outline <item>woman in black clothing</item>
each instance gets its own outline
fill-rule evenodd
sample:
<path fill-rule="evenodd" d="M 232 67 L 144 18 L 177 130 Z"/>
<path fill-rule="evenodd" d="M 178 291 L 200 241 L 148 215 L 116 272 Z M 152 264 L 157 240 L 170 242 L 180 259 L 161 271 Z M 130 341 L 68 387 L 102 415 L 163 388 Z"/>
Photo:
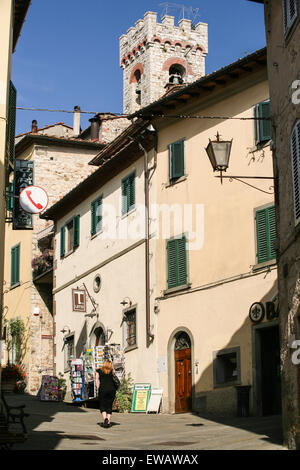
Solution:
<path fill-rule="evenodd" d="M 104 422 L 103 427 L 107 428 L 111 426 L 110 422 L 112 411 L 112 406 L 115 398 L 116 390 L 116 385 L 114 384 L 113 375 L 115 375 L 113 365 L 111 361 L 105 361 L 101 369 L 96 369 L 96 386 L 99 391 L 99 403 L 100 411 L 102 415 Z"/>

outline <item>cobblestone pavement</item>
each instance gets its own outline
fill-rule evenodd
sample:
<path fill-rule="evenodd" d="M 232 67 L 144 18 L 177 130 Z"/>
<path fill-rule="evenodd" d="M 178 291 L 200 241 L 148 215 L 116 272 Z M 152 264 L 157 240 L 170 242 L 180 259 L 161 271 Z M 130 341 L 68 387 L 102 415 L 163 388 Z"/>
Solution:
<path fill-rule="evenodd" d="M 35 397 L 27 395 L 12 395 L 7 396 L 7 401 L 11 404 L 26 404 L 26 412 L 30 413 L 30 417 L 25 420 L 28 431 L 28 438 L 24 444 L 15 445 L 12 450 L 153 450 L 280 450 L 284 450 L 281 441 L 281 416 L 240 418 L 205 418 L 192 413 L 175 415 L 159 414 L 113 414 L 111 428 L 105 429 L 98 424 L 102 422 L 98 409 L 80 407 L 69 403 L 53 403 L 41 402 Z"/>

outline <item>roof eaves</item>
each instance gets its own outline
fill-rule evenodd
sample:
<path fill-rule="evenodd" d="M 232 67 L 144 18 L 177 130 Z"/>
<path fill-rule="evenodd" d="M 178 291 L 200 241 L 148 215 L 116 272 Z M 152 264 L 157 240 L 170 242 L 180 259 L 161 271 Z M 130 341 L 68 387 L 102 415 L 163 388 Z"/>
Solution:
<path fill-rule="evenodd" d="M 31 0 L 15 0 L 14 13 L 13 39 L 13 52 L 14 52 L 20 35 L 22 30 L 25 19 L 31 3 Z"/>

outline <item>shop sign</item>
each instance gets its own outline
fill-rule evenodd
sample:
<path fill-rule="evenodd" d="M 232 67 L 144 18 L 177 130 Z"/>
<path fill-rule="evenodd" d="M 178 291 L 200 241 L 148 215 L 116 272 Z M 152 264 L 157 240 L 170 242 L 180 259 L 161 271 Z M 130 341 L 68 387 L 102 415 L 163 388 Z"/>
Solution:
<path fill-rule="evenodd" d="M 135 384 L 134 387 L 133 391 L 133 395 L 131 411 L 133 413 L 146 413 L 151 393 L 151 384 Z"/>
<path fill-rule="evenodd" d="M 72 289 L 72 301 L 73 311 L 76 312 L 86 312 L 86 294 L 85 290 L 76 289 Z"/>
<path fill-rule="evenodd" d="M 274 302 L 269 301 L 264 304 L 265 303 L 260 302 L 256 302 L 251 305 L 249 312 L 249 316 L 252 322 L 254 323 L 258 323 L 264 320 L 265 317 L 268 321 L 270 321 L 279 317 L 279 313 L 278 306 L 276 306 Z"/>

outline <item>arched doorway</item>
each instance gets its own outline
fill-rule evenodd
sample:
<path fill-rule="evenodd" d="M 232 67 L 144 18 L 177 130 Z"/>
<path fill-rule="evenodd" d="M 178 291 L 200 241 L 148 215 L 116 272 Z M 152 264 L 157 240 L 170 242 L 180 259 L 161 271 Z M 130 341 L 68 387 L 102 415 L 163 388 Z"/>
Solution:
<path fill-rule="evenodd" d="M 179 332 L 176 336 L 174 350 L 175 372 L 175 413 L 182 413 L 191 411 L 192 407 L 192 380 L 191 357 L 191 341 L 189 335 L 185 332 Z"/>
<path fill-rule="evenodd" d="M 94 330 L 95 340 L 95 346 L 104 346 L 106 341 L 105 333 L 101 327 L 99 327 Z"/>

